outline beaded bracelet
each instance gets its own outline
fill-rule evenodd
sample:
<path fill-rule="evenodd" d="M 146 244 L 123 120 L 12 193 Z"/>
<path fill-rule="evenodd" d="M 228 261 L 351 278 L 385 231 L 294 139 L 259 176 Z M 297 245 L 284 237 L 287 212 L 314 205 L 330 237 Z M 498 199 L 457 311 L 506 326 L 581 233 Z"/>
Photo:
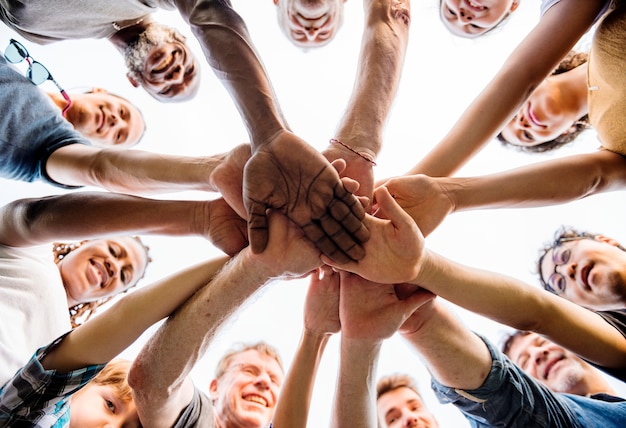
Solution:
<path fill-rule="evenodd" d="M 338 144 L 349 150 L 365 160 L 375 166 L 377 165 L 373 158 L 370 154 L 363 152 L 359 152 L 355 150 L 351 147 L 342 142 L 341 141 L 331 137 L 330 142 L 332 144 Z"/>

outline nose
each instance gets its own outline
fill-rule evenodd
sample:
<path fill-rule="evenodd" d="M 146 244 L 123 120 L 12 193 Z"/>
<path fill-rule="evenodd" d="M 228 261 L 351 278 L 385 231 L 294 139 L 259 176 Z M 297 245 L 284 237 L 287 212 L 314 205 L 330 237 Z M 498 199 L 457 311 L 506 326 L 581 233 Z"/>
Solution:
<path fill-rule="evenodd" d="M 547 358 L 548 354 L 548 351 L 542 347 L 534 347 L 532 351 L 533 352 L 532 357 L 533 361 L 534 360 L 537 365 Z"/>
<path fill-rule="evenodd" d="M 171 84 L 178 84 L 183 83 L 184 79 L 185 69 L 183 65 L 179 64 L 172 68 L 172 69 L 168 75 L 167 76 L 166 80 Z"/>
<path fill-rule="evenodd" d="M 459 10 L 459 18 L 462 22 L 466 23 L 472 21 L 475 17 L 472 11 L 466 9 L 461 7 Z"/>
<path fill-rule="evenodd" d="M 525 116 L 525 115 L 520 112 L 518 115 L 518 119 L 517 121 L 520 127 L 525 128 L 529 128 L 530 126 L 530 124 Z"/>
<path fill-rule="evenodd" d="M 317 37 L 321 29 L 321 27 L 312 27 L 314 26 L 305 28 L 305 34 L 307 38 L 308 41 L 314 41 Z"/>
<path fill-rule="evenodd" d="M 116 278 L 119 271 L 118 261 L 114 259 L 108 258 L 105 262 L 104 264 L 108 274 L 111 278 Z"/>
<path fill-rule="evenodd" d="M 255 385 L 261 389 L 269 389 L 271 384 L 271 380 L 269 374 L 265 372 L 261 372 L 257 377 L 255 381 Z"/>

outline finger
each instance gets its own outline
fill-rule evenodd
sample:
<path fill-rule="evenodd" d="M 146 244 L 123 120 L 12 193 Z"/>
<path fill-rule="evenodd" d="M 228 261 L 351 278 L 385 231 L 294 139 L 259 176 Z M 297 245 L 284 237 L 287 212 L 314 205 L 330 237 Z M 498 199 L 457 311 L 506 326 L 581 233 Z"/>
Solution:
<path fill-rule="evenodd" d="M 256 202 L 249 203 L 247 208 L 249 213 L 248 220 L 248 235 L 252 252 L 256 254 L 262 253 L 266 248 L 268 240 L 268 222 L 265 204 L 256 203 Z"/>
<path fill-rule="evenodd" d="M 343 172 L 347 166 L 346 162 L 342 157 L 331 162 L 331 165 L 334 167 L 338 174 L 344 173 Z"/>
<path fill-rule="evenodd" d="M 336 263 L 344 263 L 350 260 L 350 259 L 333 241 L 330 237 L 326 235 L 323 228 L 319 225 L 313 222 L 300 226 L 303 231 L 309 240 L 311 240 L 316 247 L 320 250 L 322 254 L 327 256 Z"/>
<path fill-rule="evenodd" d="M 342 224 L 337 221 L 331 213 L 329 213 L 322 216 L 319 220 L 319 222 L 326 236 L 344 253 L 353 260 L 360 260 L 365 256 L 365 252 L 363 248 L 354 238 L 351 233 L 345 230 Z"/>
<path fill-rule="evenodd" d="M 376 198 L 380 211 L 379 216 L 391 220 L 394 226 L 398 229 L 410 228 L 415 226 L 413 219 L 404 211 L 391 195 L 386 187 L 381 187 L 376 190 Z"/>
<path fill-rule="evenodd" d="M 394 285 L 394 290 L 399 300 L 403 300 L 407 298 L 422 288 L 418 286 L 413 284 L 407 283 L 398 284 Z"/>
<path fill-rule="evenodd" d="M 328 205 L 328 210 L 332 218 L 341 225 L 341 227 L 349 233 L 355 243 L 361 244 L 369 239 L 370 233 L 369 231 L 363 223 L 363 218 L 359 218 L 355 216 L 352 208 L 346 204 L 343 200 L 333 199 Z M 361 210 L 364 210 L 357 198 L 355 198 L 356 203 L 358 204 Z M 346 247 L 341 248 L 345 251 Z"/>
<path fill-rule="evenodd" d="M 434 299 L 436 295 L 429 291 L 420 287 L 419 289 L 402 301 L 402 303 L 408 307 L 411 314 L 420 307 Z"/>
<path fill-rule="evenodd" d="M 358 190 L 360 186 L 360 183 L 356 180 L 353 179 L 349 177 L 343 177 L 342 176 L 341 181 L 346 191 L 351 192 L 349 193 L 355 194 Z"/>

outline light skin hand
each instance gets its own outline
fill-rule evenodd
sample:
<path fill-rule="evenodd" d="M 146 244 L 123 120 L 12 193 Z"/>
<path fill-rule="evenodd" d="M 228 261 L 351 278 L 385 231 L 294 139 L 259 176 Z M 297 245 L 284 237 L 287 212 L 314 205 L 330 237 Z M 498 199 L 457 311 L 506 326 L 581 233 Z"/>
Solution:
<path fill-rule="evenodd" d="M 337 144 L 331 144 L 321 153 L 331 162 L 340 159 L 344 159 L 347 165 L 340 174 L 341 177 L 349 177 L 359 183 L 359 190 L 354 193 L 358 196 L 363 196 L 368 197 L 368 203 L 364 208 L 366 212 L 371 212 L 371 203 L 369 203 L 373 199 L 374 179 L 373 164 Z"/>
<path fill-rule="evenodd" d="M 307 331 L 317 335 L 330 335 L 339 332 L 341 327 L 339 317 L 339 286 L 340 274 L 331 271 L 320 276 L 318 271 L 310 276 L 310 282 L 305 302 L 304 311 L 304 326 Z"/>
<path fill-rule="evenodd" d="M 209 202 L 209 221 L 207 233 L 209 240 L 218 248 L 227 254 L 233 256 L 248 245 L 247 228 L 247 222 L 234 211 L 226 202 L 223 197 Z"/>
<path fill-rule="evenodd" d="M 246 162 L 250 159 L 251 153 L 251 149 L 249 144 L 240 144 L 225 155 L 223 161 L 215 169 L 211 175 L 210 179 L 214 187 L 218 189 L 223 197 L 228 203 L 244 220 L 247 216 L 243 202 L 242 190 L 243 182 L 243 173 Z"/>
<path fill-rule="evenodd" d="M 369 233 L 362 222 L 364 211 L 357 198 L 345 189 L 335 168 L 316 150 L 290 132 L 284 131 L 278 133 L 271 142 L 258 148 L 246 165 L 244 171 L 244 204 L 248 213 L 249 238 L 253 252 L 260 253 L 265 249 L 268 241 L 268 221 L 266 210 L 271 207 L 284 213 L 301 228 L 309 239 L 327 256 L 340 263 L 359 259 L 364 256 L 363 248 L 360 244 L 368 239 Z"/>
<path fill-rule="evenodd" d="M 389 191 L 396 201 L 413 219 L 419 227 L 424 236 L 428 236 L 444 219 L 448 214 L 454 211 L 455 205 L 453 200 L 450 194 L 446 192 L 437 179 L 423 175 L 412 175 L 414 176 L 396 177 L 390 179 L 383 184 Z"/>
<path fill-rule="evenodd" d="M 342 272 L 341 277 L 339 313 L 340 317 L 343 337 L 351 339 L 377 340 L 391 337 L 406 320 L 420 307 L 433 299 L 435 295 L 421 288 L 401 301 L 396 294 L 394 285 L 373 283 L 353 274 Z"/>
<path fill-rule="evenodd" d="M 400 283 L 413 280 L 419 272 L 421 258 L 424 252 L 424 240 L 421 233 L 412 219 L 393 199 L 385 187 L 381 187 L 375 191 L 375 197 L 379 206 L 379 213 L 383 218 L 378 218 L 368 215 L 365 219 L 365 223 L 371 232 L 371 238 L 364 245 L 366 256 L 361 260 L 340 265 L 322 255 L 323 262 L 337 269 L 353 272 L 371 281 L 382 283 Z"/>

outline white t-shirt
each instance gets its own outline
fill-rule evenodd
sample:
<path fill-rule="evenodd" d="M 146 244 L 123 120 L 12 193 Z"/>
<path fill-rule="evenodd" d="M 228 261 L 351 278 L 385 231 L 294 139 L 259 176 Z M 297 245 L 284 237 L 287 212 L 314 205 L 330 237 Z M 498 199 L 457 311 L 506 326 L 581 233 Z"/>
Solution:
<path fill-rule="evenodd" d="M 52 245 L 48 244 L 44 246 L 17 248 L 0 245 L 0 385 L 2 385 L 14 375 L 16 371 L 26 364 L 35 351 L 40 347 L 48 344 L 61 335 L 71 329 L 67 299 L 58 267 L 53 260 Z"/>

